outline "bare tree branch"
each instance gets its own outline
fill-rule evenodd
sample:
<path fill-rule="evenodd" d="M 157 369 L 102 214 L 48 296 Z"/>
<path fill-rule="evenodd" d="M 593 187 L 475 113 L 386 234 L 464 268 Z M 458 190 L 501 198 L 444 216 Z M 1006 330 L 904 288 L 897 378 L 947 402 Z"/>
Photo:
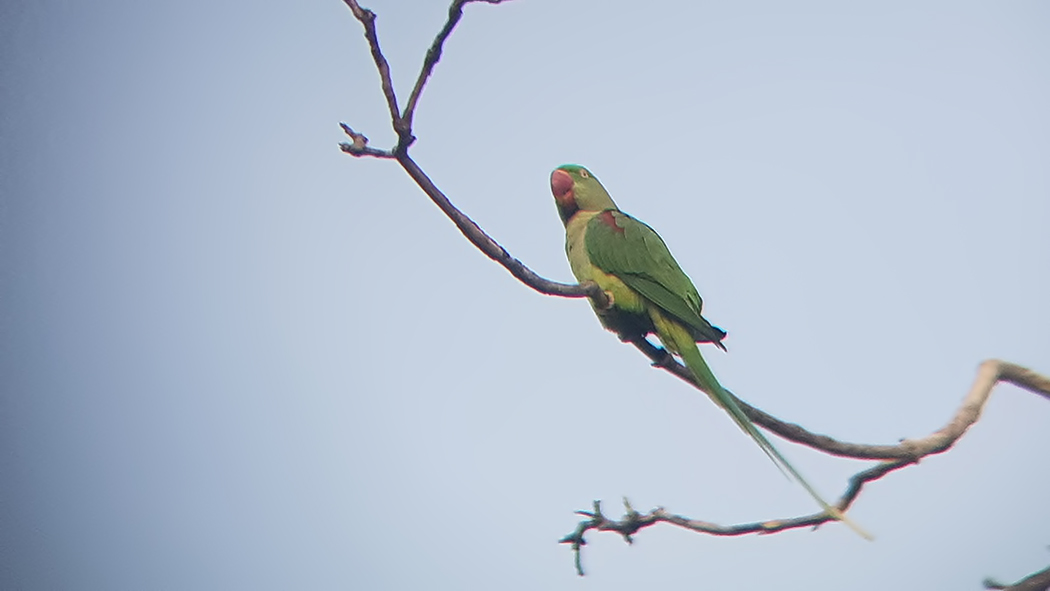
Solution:
<path fill-rule="evenodd" d="M 404 138 L 399 130 L 401 126 L 401 118 L 391 77 L 389 65 L 380 48 L 375 25 L 376 15 L 370 10 L 361 8 L 356 0 L 344 0 L 356 18 L 362 23 L 369 46 L 381 80 L 382 90 L 387 102 L 394 130 L 398 132 L 399 138 Z"/>
<path fill-rule="evenodd" d="M 440 59 L 444 44 L 462 17 L 463 5 L 473 2 L 482 2 L 490 4 L 500 4 L 505 0 L 454 0 L 449 8 L 447 21 L 432 43 L 426 54 L 420 74 L 411 93 L 402 118 L 405 126 L 411 131 L 414 116 L 414 112 L 423 89 L 435 66 Z"/>
<path fill-rule="evenodd" d="M 814 433 L 796 424 L 782 421 L 734 396 L 739 405 L 753 421 L 785 439 L 837 456 L 855 459 L 916 459 L 948 450 L 978 419 L 994 385 L 999 381 L 1007 382 L 1050 399 L 1050 379 L 1021 366 L 998 360 L 987 360 L 980 365 L 977 379 L 955 414 L 943 428 L 921 439 L 906 440 L 897 445 L 876 445 L 841 442 L 826 435 Z M 670 354 L 645 339 L 631 342 L 652 361 L 653 365 L 666 370 L 695 387 L 691 373 Z"/>
<path fill-rule="evenodd" d="M 415 110 L 424 87 L 441 55 L 444 44 L 462 17 L 463 5 L 474 2 L 482 2 L 490 4 L 499 4 L 505 0 L 453 0 L 448 11 L 448 19 L 428 50 L 422 68 L 403 113 L 399 109 L 388 63 L 380 48 L 375 24 L 376 14 L 370 10 L 361 7 L 356 0 L 343 0 L 354 16 L 362 23 L 369 46 L 381 80 L 381 85 L 391 116 L 392 126 L 399 139 L 396 147 L 390 153 L 403 153 L 416 139 L 411 131 Z M 356 156 L 366 155 L 379 156 L 375 151 L 364 149 L 363 144 L 358 150 L 343 150 Z"/>
<path fill-rule="evenodd" d="M 408 154 L 408 148 L 415 139 L 412 133 L 412 118 L 422 90 L 441 54 L 443 45 L 462 16 L 462 6 L 471 2 L 500 3 L 504 0 L 454 0 L 450 6 L 448 19 L 429 49 L 421 71 L 403 116 L 399 115 L 390 76 L 389 66 L 379 47 L 374 24 L 376 16 L 372 11 L 360 7 L 356 0 L 344 0 L 356 18 L 361 22 L 382 82 L 382 88 L 392 115 L 392 125 L 399 137 L 398 145 L 393 150 L 381 150 L 369 147 L 367 138 L 344 123 L 340 124 L 345 133 L 352 138 L 352 143 L 343 143 L 339 146 L 344 152 L 358 157 L 365 156 L 396 159 L 410 176 L 430 198 L 456 225 L 466 238 L 487 256 L 502 266 L 523 283 L 543 294 L 572 298 L 590 297 L 600 306 L 608 306 L 606 294 L 593 282 L 582 284 L 568 284 L 548 280 L 531 270 L 488 235 L 472 220 L 455 206 Z"/>
<path fill-rule="evenodd" d="M 863 459 L 874 457 L 872 451 L 885 452 L 888 460 L 854 474 L 849 480 L 841 499 L 832 505 L 844 512 L 856 501 L 865 485 L 880 479 L 889 473 L 919 462 L 922 458 L 945 451 L 962 438 L 968 428 L 979 419 L 995 383 L 1005 382 L 1050 399 L 1050 379 L 1019 365 L 993 359 L 982 363 L 972 387 L 948 424 L 923 439 L 905 441 L 899 445 L 864 445 L 853 443 L 841 443 L 825 436 L 816 436 L 796 425 L 786 424 L 737 399 L 751 418 L 758 422 L 760 417 L 778 427 L 788 426 L 797 429 L 804 436 L 785 438 L 825 451 L 830 447 L 856 448 L 858 456 L 848 453 L 835 453 L 840 456 Z M 584 575 L 579 549 L 586 545 L 584 535 L 588 530 L 611 531 L 621 534 L 626 542 L 631 543 L 631 535 L 641 529 L 661 523 L 666 523 L 693 531 L 715 535 L 741 535 L 749 533 L 771 533 L 804 527 L 816 527 L 836 520 L 824 512 L 799 516 L 793 518 L 726 526 L 695 520 L 669 512 L 662 506 L 645 513 L 638 513 L 624 500 L 625 514 L 620 520 L 611 520 L 602 513 L 601 502 L 594 501 L 594 511 L 575 511 L 587 518 L 558 542 L 571 545 L 577 573 Z M 641 346 L 653 360 L 654 365 L 665 366 L 671 356 L 646 341 L 648 348 Z"/>
<path fill-rule="evenodd" d="M 391 159 L 395 158 L 394 152 L 373 148 L 368 146 L 368 138 L 362 134 L 354 131 L 349 125 L 342 123 L 340 125 L 346 134 L 352 139 L 352 143 L 343 143 L 339 145 L 343 151 L 356 157 L 368 156 Z"/>
<path fill-rule="evenodd" d="M 344 123 L 340 124 L 352 142 L 339 144 L 342 150 L 356 157 L 367 156 L 395 160 L 473 245 L 526 285 L 543 294 L 565 297 L 589 297 L 601 308 L 609 304 L 608 296 L 594 283 L 570 284 L 555 282 L 539 276 L 511 254 L 454 205 L 408 154 L 408 149 L 415 140 L 412 130 L 414 115 L 423 90 L 442 54 L 443 46 L 461 19 L 464 5 L 473 2 L 499 4 L 505 0 L 453 0 L 448 11 L 448 18 L 427 52 L 420 72 L 403 113 L 399 112 L 388 63 L 380 50 L 375 27 L 375 13 L 359 6 L 356 0 L 343 0 L 362 24 L 380 79 L 398 141 L 393 149 L 385 150 L 369 147 L 367 138 Z M 955 413 L 945 426 L 923 438 L 903 441 L 896 445 L 878 445 L 843 442 L 779 419 L 733 396 L 747 415 L 756 423 L 786 439 L 840 457 L 883 461 L 850 477 L 843 495 L 834 506 L 844 513 L 858 497 L 864 486 L 927 456 L 944 452 L 951 448 L 979 418 L 995 384 L 1006 382 L 1050 399 L 1050 378 L 1023 367 L 1000 360 L 988 360 L 981 364 L 975 382 Z M 726 526 L 674 514 L 660 506 L 644 514 L 636 512 L 624 498 L 625 514 L 620 520 L 609 519 L 602 513 L 600 501 L 594 501 L 593 510 L 576 512 L 587 518 L 579 523 L 574 531 L 559 540 L 573 547 L 577 572 L 583 576 L 579 549 L 586 544 L 584 536 L 589 530 L 617 532 L 629 543 L 636 531 L 660 523 L 666 523 L 696 532 L 722 536 L 765 534 L 806 527 L 815 528 L 835 519 L 824 512 L 796 517 Z M 665 350 L 640 337 L 629 341 L 659 367 L 697 387 L 689 370 Z M 1050 587 L 1050 568 L 1010 587 L 988 587 L 1030 591 Z"/>

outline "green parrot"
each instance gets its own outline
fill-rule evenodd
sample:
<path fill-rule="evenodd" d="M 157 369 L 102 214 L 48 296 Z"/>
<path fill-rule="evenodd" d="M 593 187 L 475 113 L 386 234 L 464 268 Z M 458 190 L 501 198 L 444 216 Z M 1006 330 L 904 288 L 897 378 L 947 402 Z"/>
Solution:
<path fill-rule="evenodd" d="M 702 317 L 702 299 L 690 279 L 682 270 L 659 235 L 647 225 L 620 211 L 604 187 L 585 167 L 565 164 L 552 171 L 550 181 L 558 211 L 566 230 L 566 250 L 571 269 L 578 281 L 594 281 L 608 295 L 611 305 L 602 309 L 592 299 L 591 304 L 604 327 L 616 333 L 625 341 L 641 339 L 650 334 L 656 334 L 666 349 L 679 356 L 694 376 L 696 385 L 729 414 L 735 423 L 754 440 L 770 459 L 784 472 L 795 478 L 830 516 L 845 523 L 866 539 L 871 537 L 824 500 L 751 421 L 728 392 L 718 382 L 699 351 L 697 343 L 712 343 L 725 351 L 722 341 L 727 334 Z"/>

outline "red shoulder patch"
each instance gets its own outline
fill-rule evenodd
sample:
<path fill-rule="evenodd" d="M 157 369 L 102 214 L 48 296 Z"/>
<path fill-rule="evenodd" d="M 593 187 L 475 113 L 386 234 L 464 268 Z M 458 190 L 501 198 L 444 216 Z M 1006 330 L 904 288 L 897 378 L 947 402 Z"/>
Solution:
<path fill-rule="evenodd" d="M 621 234 L 625 234 L 625 229 L 618 225 L 613 210 L 605 210 L 598 214 L 598 218 L 605 224 Z"/>

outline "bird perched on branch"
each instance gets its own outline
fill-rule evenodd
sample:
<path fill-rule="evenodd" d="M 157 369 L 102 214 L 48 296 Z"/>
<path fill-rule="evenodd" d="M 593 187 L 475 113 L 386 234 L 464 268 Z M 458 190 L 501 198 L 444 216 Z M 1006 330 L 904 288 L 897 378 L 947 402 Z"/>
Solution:
<path fill-rule="evenodd" d="M 794 477 L 830 516 L 845 523 L 864 538 L 871 537 L 824 500 L 751 421 L 733 398 L 718 382 L 697 347 L 697 343 L 711 343 L 724 350 L 725 333 L 702 317 L 702 299 L 690 279 L 682 270 L 659 235 L 646 224 L 620 211 L 604 187 L 586 168 L 576 165 L 562 165 L 552 172 L 550 181 L 557 208 L 566 230 L 566 251 L 572 272 L 580 282 L 593 281 L 604 291 L 608 299 L 606 307 L 590 301 L 603 326 L 628 342 L 656 334 L 668 352 L 678 355 L 693 374 L 695 384 L 723 409 L 784 473 Z"/>

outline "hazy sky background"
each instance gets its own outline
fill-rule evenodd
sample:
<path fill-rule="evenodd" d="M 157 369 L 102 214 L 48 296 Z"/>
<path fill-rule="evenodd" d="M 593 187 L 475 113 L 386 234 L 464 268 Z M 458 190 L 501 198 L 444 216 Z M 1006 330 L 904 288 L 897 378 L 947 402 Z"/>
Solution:
<path fill-rule="evenodd" d="M 600 328 L 585 302 L 537 295 L 473 249 L 394 162 L 351 158 L 337 149 L 344 120 L 386 148 L 394 138 L 361 28 L 342 2 L 17 1 L 0 3 L 0 582 L 4 589 L 813 589 L 977 589 L 986 575 L 1012 581 L 1050 564 L 1049 407 L 1046 400 L 1005 385 L 997 389 L 984 417 L 956 448 L 870 486 L 850 514 L 878 537 L 866 543 L 842 526 L 725 540 L 664 526 L 646 529 L 630 548 L 612 534 L 589 534 L 583 580 L 574 575 L 571 550 L 557 543 L 595 498 L 619 516 L 619 498 L 723 523 L 793 516 L 815 509 L 711 403 Z M 547 175 L 561 162 L 584 163 L 602 179 L 622 208 L 658 229 L 704 296 L 706 317 L 729 331 L 729 354 L 703 349 L 724 385 L 780 417 L 853 442 L 890 443 L 939 429 L 955 410 L 982 360 L 995 356 L 1050 373 L 1050 4 L 1043 2 L 935 2 L 846 5 L 840 2 L 682 2 L 653 5 L 595 0 L 518 0 L 501 6 L 469 5 L 417 110 L 415 158 L 450 197 L 515 255 L 545 277 L 571 280 Z M 447 1 L 371 1 L 402 100 L 445 13 Z M 831 498 L 862 465 L 784 443 L 785 453 Z"/>

